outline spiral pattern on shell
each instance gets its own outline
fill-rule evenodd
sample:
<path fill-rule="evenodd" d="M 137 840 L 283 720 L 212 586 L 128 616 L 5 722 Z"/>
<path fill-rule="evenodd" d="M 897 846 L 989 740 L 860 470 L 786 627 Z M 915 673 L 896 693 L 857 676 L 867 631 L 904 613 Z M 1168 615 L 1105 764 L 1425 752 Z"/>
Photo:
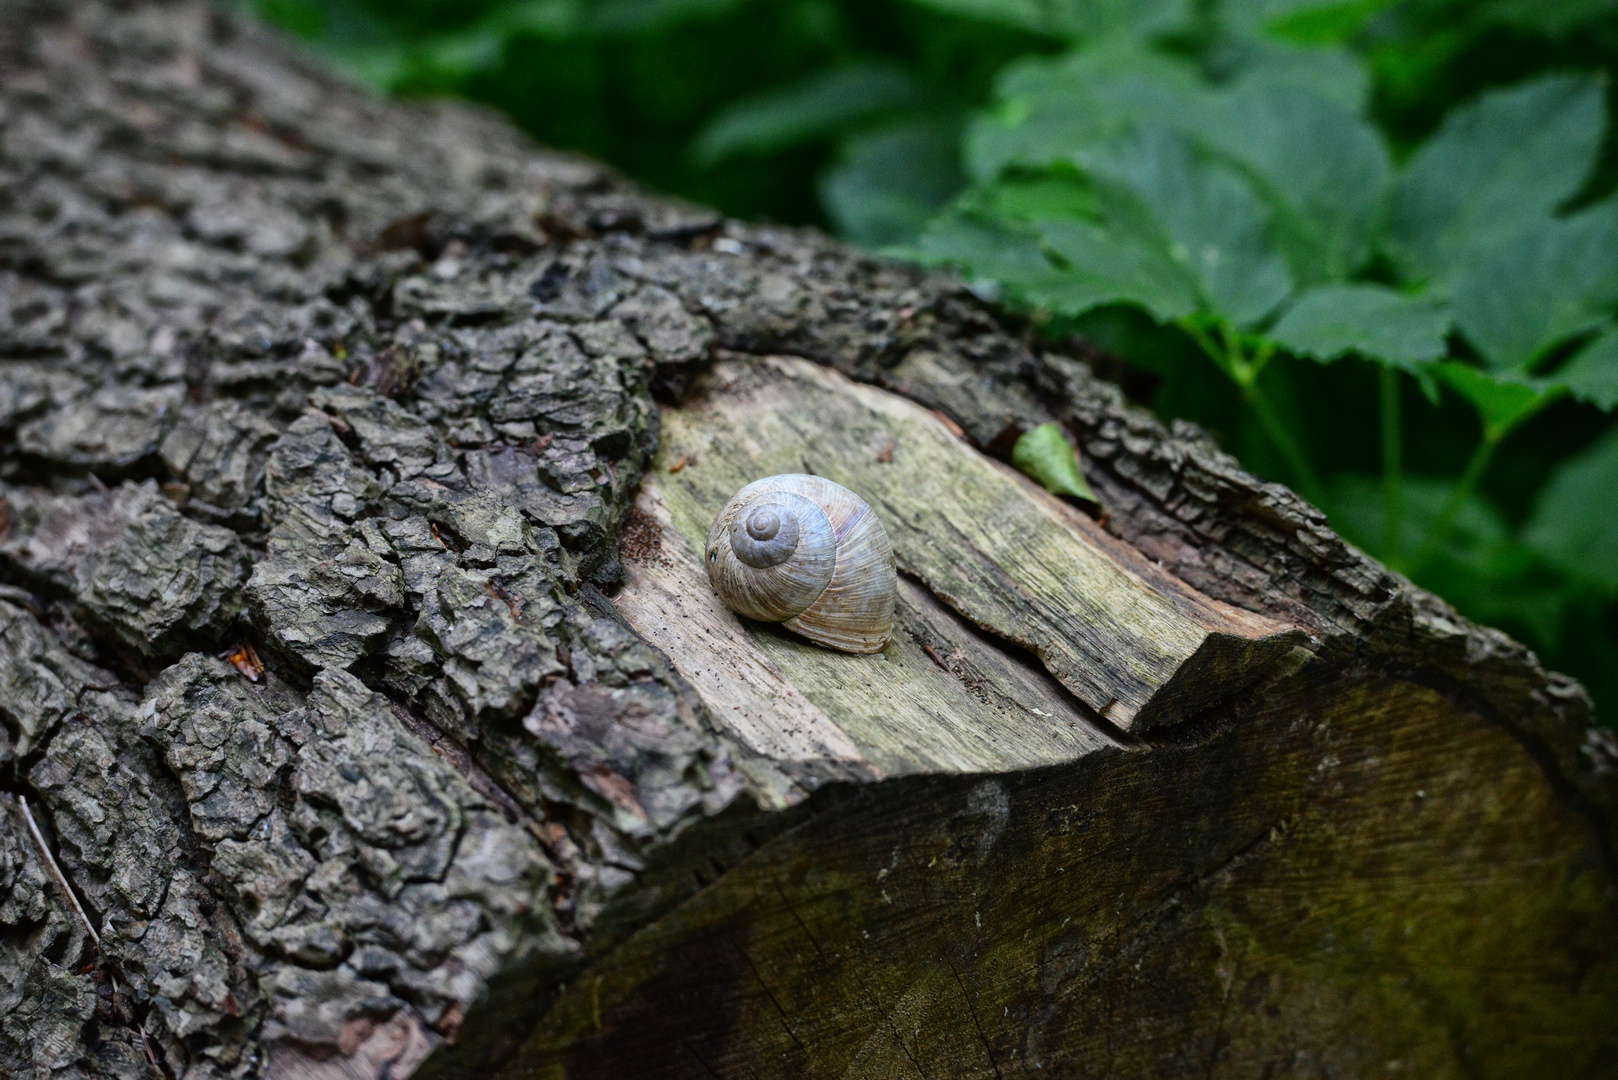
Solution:
<path fill-rule="evenodd" d="M 897 582 L 892 547 L 885 530 L 867 503 L 850 491 L 824 478 L 805 474 L 786 474 L 757 480 L 743 488 L 723 507 L 708 536 L 705 560 L 713 587 L 727 606 L 739 614 L 762 621 L 777 622 L 815 642 L 849 653 L 879 652 L 891 637 Z"/>

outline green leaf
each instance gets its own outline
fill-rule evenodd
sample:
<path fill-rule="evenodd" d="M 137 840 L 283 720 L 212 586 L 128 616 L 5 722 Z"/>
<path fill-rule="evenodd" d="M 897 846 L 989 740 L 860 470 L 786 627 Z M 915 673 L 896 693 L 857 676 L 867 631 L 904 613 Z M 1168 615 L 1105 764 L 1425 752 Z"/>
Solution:
<path fill-rule="evenodd" d="M 1372 17 L 1393 4 L 1396 0 L 1261 0 L 1266 9 L 1265 28 L 1270 35 L 1285 40 L 1306 44 L 1336 43 L 1346 41 L 1359 32 Z"/>
<path fill-rule="evenodd" d="M 1558 344 L 1601 323 L 1618 300 L 1618 201 L 1609 201 L 1569 218 L 1532 218 L 1489 248 L 1473 252 L 1454 274 L 1449 288 L 1459 329 L 1493 366 L 1528 371 Z"/>
<path fill-rule="evenodd" d="M 300 37 L 308 39 L 316 38 L 326 28 L 327 16 L 322 5 L 311 0 L 258 0 L 250 7 L 258 16 Z"/>
<path fill-rule="evenodd" d="M 915 237 L 944 203 L 956 193 L 963 183 L 958 162 L 959 125 L 952 121 L 922 121 L 895 125 L 845 140 L 838 162 L 820 178 L 818 189 L 822 204 L 839 234 L 850 241 L 871 247 L 895 244 Z"/>
<path fill-rule="evenodd" d="M 336 58 L 337 67 L 355 80 L 381 90 L 390 92 L 404 83 L 412 70 L 412 59 L 403 45 L 395 44 L 355 45 Z"/>
<path fill-rule="evenodd" d="M 1214 90 L 1199 82 L 1187 66 L 1119 47 L 1054 62 L 1021 65 L 1000 83 L 1001 111 L 974 124 L 968 142 L 969 171 L 980 180 L 995 177 L 1009 167 L 1040 168 L 1067 160 L 1086 168 L 1130 127 L 1152 126 L 1172 129 L 1241 170 L 1270 208 L 1277 239 L 1294 278 L 1306 282 L 1342 279 L 1368 260 L 1390 172 L 1387 152 L 1380 137 L 1354 106 L 1310 88 L 1300 71 L 1276 60 L 1279 50 L 1255 65 L 1229 89 Z"/>
<path fill-rule="evenodd" d="M 1352 353 L 1409 371 L 1444 356 L 1449 314 L 1433 300 L 1403 294 L 1383 286 L 1368 284 L 1332 284 L 1319 286 L 1301 295 L 1267 335 L 1296 354 L 1327 361 Z"/>
<path fill-rule="evenodd" d="M 1244 326 L 1270 315 L 1292 289 L 1286 265 L 1269 241 L 1269 213 L 1243 178 L 1228 167 L 1197 155 L 1183 138 L 1162 129 L 1141 128 L 1090 161 L 1102 199 L 1104 226 L 1121 246 L 1139 254 L 1133 263 L 1161 281 L 1160 270 L 1172 270 L 1195 299 L 1197 308 Z M 1074 266 L 1094 275 L 1105 275 L 1104 252 L 1073 241 L 1083 227 L 1058 228 L 1059 222 L 1041 226 L 1053 248 Z M 1163 319 L 1184 315 L 1183 304 L 1142 304 Z"/>
<path fill-rule="evenodd" d="M 1268 212 L 1239 173 L 1200 156 L 1175 133 L 1153 128 L 1134 131 L 1112 146 L 1088 153 L 1094 218 L 1054 218 L 1034 222 L 1056 262 L 1038 256 L 1024 234 L 1007 224 L 993 226 L 977 215 L 952 214 L 926 232 L 917 246 L 921 259 L 955 262 L 973 275 L 1000 280 L 1012 294 L 1058 313 L 1075 316 L 1111 303 L 1135 304 L 1165 323 L 1203 312 L 1245 326 L 1271 313 L 1291 290 L 1285 264 L 1268 242 Z"/>
<path fill-rule="evenodd" d="M 1475 16 L 1481 22 L 1503 25 L 1553 38 L 1563 37 L 1581 25 L 1612 14 L 1618 7 L 1614 0 L 1482 0 Z"/>
<path fill-rule="evenodd" d="M 1392 167 L 1382 138 L 1362 115 L 1339 102 L 1262 71 L 1212 98 L 1213 107 L 1198 128 L 1186 131 L 1245 170 L 1274 212 L 1280 242 L 1294 277 L 1303 282 L 1342 280 L 1368 260 Z"/>
<path fill-rule="evenodd" d="M 1094 187 L 1077 174 L 1054 172 L 1042 175 L 1009 177 L 973 194 L 974 206 L 986 213 L 999 218 L 1026 223 L 1054 219 L 1079 219 L 1094 220 L 1101 211 Z"/>
<path fill-rule="evenodd" d="M 740 154 L 767 154 L 812 140 L 837 134 L 857 123 L 914 104 L 918 93 L 908 73 L 897 64 L 862 60 L 822 71 L 793 85 L 750 97 L 729 105 L 713 117 L 693 141 L 690 152 L 693 162 L 704 168 Z"/>
<path fill-rule="evenodd" d="M 1063 287 L 1063 275 L 1046 255 L 1039 235 L 1030 228 L 1018 227 L 967 210 L 948 211 L 932 221 L 913 244 L 891 253 L 931 265 L 947 265 L 960 268 L 969 279 L 990 282 L 1009 299 L 1047 305 L 1046 295 Z"/>
<path fill-rule="evenodd" d="M 1055 312 L 1073 317 L 1111 303 L 1128 303 L 1142 308 L 1162 323 L 1188 316 L 1207 306 L 1186 268 L 1169 255 L 1167 244 L 1145 210 L 1131 214 L 1115 213 L 1107 222 L 1053 221 L 1040 223 L 1041 232 L 1062 263 L 1062 268 L 1046 280 L 1026 282 L 1021 289 L 1031 300 Z"/>
<path fill-rule="evenodd" d="M 1014 445 L 1012 457 L 1014 465 L 1054 494 L 1071 496 L 1093 505 L 1099 505 L 1083 475 L 1076 452 L 1059 423 L 1045 423 L 1025 432 Z"/>
<path fill-rule="evenodd" d="M 1305 47 L 1272 40 L 1256 40 L 1244 43 L 1245 57 L 1238 77 L 1245 79 L 1262 79 L 1272 84 L 1298 87 L 1335 102 L 1356 115 L 1364 115 L 1369 102 L 1371 86 L 1370 74 L 1364 59 L 1342 47 Z"/>
<path fill-rule="evenodd" d="M 1485 498 L 1475 495 L 1460 506 L 1447 532 L 1446 541 L 1423 566 L 1418 582 L 1455 605 L 1470 618 L 1497 624 L 1507 621 L 1529 629 L 1539 643 L 1555 640 L 1570 592 L 1555 576 L 1541 568 L 1543 559 L 1513 536 L 1502 517 Z M 1381 480 L 1360 476 L 1341 476 L 1331 485 L 1331 521 L 1351 542 L 1387 558 L 1381 548 L 1386 507 Z M 1402 489 L 1404 532 L 1409 539 L 1426 535 L 1437 525 L 1454 490 L 1454 480 L 1415 475 L 1406 477 Z"/>
<path fill-rule="evenodd" d="M 1055 38 L 1075 39 L 1123 34 L 1154 34 L 1185 26 L 1190 20 L 1193 5 L 1187 0 L 910 0 L 920 5 L 953 14 L 995 23 Z"/>
<path fill-rule="evenodd" d="M 1435 375 L 1473 405 L 1483 422 L 1486 437 L 1500 438 L 1561 395 L 1562 387 L 1505 373 L 1487 371 L 1456 362 L 1449 361 L 1438 364 L 1433 370 Z"/>
<path fill-rule="evenodd" d="M 1269 213 L 1244 178 L 1228 166 L 1197 154 L 1183 137 L 1157 127 L 1141 127 L 1105 146 L 1089 146 L 1080 155 L 1091 174 L 1087 185 L 1074 180 L 1075 197 L 1062 208 L 1066 213 L 1034 222 L 1059 265 L 1040 264 L 1021 254 L 1009 266 L 980 222 L 963 231 L 959 220 L 923 238 L 921 257 L 953 261 L 977 275 L 1001 279 L 1015 294 L 1053 311 L 1075 316 L 1110 303 L 1130 303 L 1167 323 L 1201 311 L 1245 326 L 1263 319 L 1287 296 L 1291 287 L 1285 263 L 1269 242 Z M 1003 200 L 992 194 L 979 196 L 978 203 L 990 208 Z M 1077 191 L 1088 193 L 1081 207 Z"/>
<path fill-rule="evenodd" d="M 1038 57 L 1015 62 L 998 78 L 995 93 L 997 106 L 971 123 L 965 142 L 964 156 L 968 173 L 978 181 L 991 181 L 1009 169 L 1044 169 L 1107 145 L 1128 129 L 1137 116 L 1137 111 L 1097 97 L 1096 87 L 1116 80 L 1138 83 L 1140 96 L 1156 90 L 1171 102 L 1193 96 L 1199 88 L 1194 74 L 1186 65 L 1171 61 L 1131 43 L 1113 42 L 1054 59 Z M 1172 105 L 1155 112 L 1174 114 Z"/>
<path fill-rule="evenodd" d="M 715 18 L 729 13 L 742 6 L 745 0 L 590 0 L 583 2 L 573 0 L 590 30 L 603 35 L 628 35 L 649 33 L 690 21 Z"/>
<path fill-rule="evenodd" d="M 439 74 L 454 79 L 463 79 L 471 75 L 491 69 L 502 61 L 506 37 L 497 30 L 481 26 L 465 32 L 437 37 L 422 50 L 423 59 Z"/>
<path fill-rule="evenodd" d="M 553 40 L 561 40 L 576 35 L 585 21 L 578 0 L 524 0 L 497 8 L 485 22 L 507 35 L 520 33 Z"/>
<path fill-rule="evenodd" d="M 1214 15 L 1221 27 L 1237 39 L 1262 40 L 1266 37 L 1309 45 L 1336 44 L 1350 38 L 1380 8 L 1385 8 L 1391 0 L 1214 0 Z"/>
<path fill-rule="evenodd" d="M 1392 252 L 1410 278 L 1440 278 L 1469 251 L 1490 247 L 1525 218 L 1548 214 L 1577 191 L 1594 165 L 1603 130 L 1603 87 L 1600 78 L 1586 75 L 1550 75 L 1515 88 L 1490 92 L 1451 113 L 1433 138 L 1417 153 L 1395 188 L 1390 219 Z"/>
<path fill-rule="evenodd" d="M 1618 431 L 1611 431 L 1588 450 L 1558 466 L 1541 492 L 1523 534 L 1524 541 L 1575 580 L 1610 595 L 1618 592 L 1618 497 Z"/>
<path fill-rule="evenodd" d="M 1611 410 L 1618 406 L 1618 327 L 1609 324 L 1600 335 L 1587 344 L 1552 377 L 1553 381 L 1565 387 L 1572 397 L 1605 410 Z"/>

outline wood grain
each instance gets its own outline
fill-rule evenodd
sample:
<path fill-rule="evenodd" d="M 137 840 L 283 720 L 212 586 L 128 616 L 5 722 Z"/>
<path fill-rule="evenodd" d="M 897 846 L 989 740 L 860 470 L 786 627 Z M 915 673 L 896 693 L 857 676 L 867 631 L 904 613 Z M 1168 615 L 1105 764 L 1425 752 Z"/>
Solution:
<path fill-rule="evenodd" d="M 827 712 L 839 724 L 861 724 L 855 717 L 914 717 L 916 710 L 883 708 L 896 693 L 942 718 L 961 708 L 961 685 L 950 683 L 942 700 L 930 693 L 940 665 L 914 644 L 923 593 L 999 641 L 989 652 L 1028 651 L 1072 694 L 1072 700 L 1031 699 L 1021 715 L 1001 714 L 977 739 L 945 740 L 948 749 L 928 750 L 907 732 L 866 730 L 864 745 L 889 769 L 930 765 L 951 768 L 1009 767 L 1065 744 L 1051 730 L 1096 731 L 1098 726 L 1137 731 L 1186 717 L 1251 683 L 1305 639 L 1301 631 L 1208 598 L 1166 573 L 1073 508 L 960 440 L 937 416 L 907 400 L 791 357 L 757 364 L 720 366 L 690 404 L 663 413 L 663 437 L 647 511 L 665 523 L 669 567 L 635 569 L 619 602 L 628 618 L 697 682 L 718 663 L 711 644 L 744 632 L 738 617 L 715 608 L 697 553 L 715 513 L 737 489 L 764 475 L 801 471 L 826 476 L 867 498 L 889 531 L 901 573 L 913 582 L 902 598 L 901 622 L 913 627 L 865 666 L 761 627 L 747 630 L 757 653 L 791 681 L 838 700 Z M 750 732 L 752 712 L 731 697 L 773 701 L 773 675 L 748 692 L 749 676 L 739 670 L 718 697 Z M 648 616 L 651 609 L 707 612 L 690 634 L 675 633 Z M 938 719 L 929 739 L 966 721 Z"/>
<path fill-rule="evenodd" d="M 1044 765 L 1073 760 L 1117 740 L 1036 663 L 1005 653 L 911 581 L 901 581 L 894 640 L 883 652 L 871 655 L 846 654 L 812 645 L 772 624 L 744 620 L 725 609 L 712 592 L 700 558 L 702 537 L 677 530 L 663 497 L 672 485 L 648 478 L 637 506 L 664 529 L 658 552 L 626 563 L 627 583 L 614 602 L 636 631 L 667 653 L 702 696 L 714 718 L 751 749 L 779 761 L 860 762 L 873 777 L 918 772 L 975 772 Z"/>

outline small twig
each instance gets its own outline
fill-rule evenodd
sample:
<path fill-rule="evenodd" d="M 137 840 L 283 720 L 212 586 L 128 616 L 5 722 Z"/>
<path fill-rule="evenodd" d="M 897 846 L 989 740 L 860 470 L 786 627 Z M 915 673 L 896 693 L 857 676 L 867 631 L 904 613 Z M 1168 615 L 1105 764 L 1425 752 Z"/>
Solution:
<path fill-rule="evenodd" d="M 143 1024 L 136 1028 L 141 1037 L 143 1050 L 154 1073 L 160 1077 L 164 1075 L 163 1069 L 159 1064 L 151 1046 Z"/>
<path fill-rule="evenodd" d="M 54 858 L 47 845 L 24 796 L 18 794 L 16 798 L 22 810 L 32 836 L 42 857 L 78 915 L 96 946 L 99 954 L 101 944 L 99 936 L 67 879 Z"/>
<path fill-rule="evenodd" d="M 24 795 L 19 794 L 15 797 L 22 811 L 33 839 L 42 858 L 69 901 L 96 946 L 98 958 L 101 956 L 101 942 L 98 934 L 71 885 L 47 845 Z M 140 1036 L 144 1053 L 155 1074 L 159 1076 L 165 1075 L 151 1047 L 149 1037 L 143 1022 L 139 1025 L 131 1024 Z M 101 963 L 106 970 L 115 998 L 119 992 L 117 977 L 102 958 Z"/>

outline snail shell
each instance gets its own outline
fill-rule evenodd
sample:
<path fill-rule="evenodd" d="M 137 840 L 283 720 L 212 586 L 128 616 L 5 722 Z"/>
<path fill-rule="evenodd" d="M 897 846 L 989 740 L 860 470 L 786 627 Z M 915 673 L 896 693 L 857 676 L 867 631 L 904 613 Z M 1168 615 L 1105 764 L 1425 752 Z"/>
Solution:
<path fill-rule="evenodd" d="M 720 510 L 706 543 L 706 562 L 713 587 L 728 608 L 750 618 L 779 623 L 817 643 L 849 653 L 878 653 L 891 637 L 898 582 L 890 539 L 869 505 L 848 489 L 818 476 L 786 473 L 756 481 L 743 488 Z"/>

